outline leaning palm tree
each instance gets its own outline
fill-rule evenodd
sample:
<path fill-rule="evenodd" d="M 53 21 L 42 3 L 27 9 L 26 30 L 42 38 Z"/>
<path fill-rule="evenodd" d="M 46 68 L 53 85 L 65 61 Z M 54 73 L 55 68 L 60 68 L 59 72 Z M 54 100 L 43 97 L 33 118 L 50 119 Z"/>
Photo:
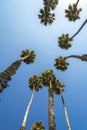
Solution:
<path fill-rule="evenodd" d="M 24 116 L 21 128 L 19 129 L 21 130 L 25 130 L 26 123 L 28 115 L 30 108 L 31 105 L 33 100 L 34 94 L 35 89 L 37 91 L 39 91 L 42 87 L 41 82 L 41 78 L 35 75 L 31 77 L 28 82 L 30 89 L 32 90 L 32 94 L 30 99 L 26 110 Z"/>
<path fill-rule="evenodd" d="M 79 55 L 72 55 L 64 57 L 62 56 L 61 58 L 61 56 L 55 59 L 55 64 L 53 65 L 57 68 L 56 69 L 63 71 L 64 71 L 68 68 L 69 64 L 69 62 L 67 62 L 68 57 L 69 58 L 73 58 L 80 59 L 82 61 L 86 61 L 87 63 L 87 54 L 82 55 L 81 56 Z"/>
<path fill-rule="evenodd" d="M 68 116 L 66 106 L 63 95 L 62 94 L 63 90 L 64 92 L 64 86 L 60 81 L 56 80 L 55 86 L 57 87 L 54 87 L 54 90 L 56 94 L 61 96 L 61 98 L 63 106 L 65 118 L 67 127 L 68 130 L 72 130 L 71 129 Z"/>
<path fill-rule="evenodd" d="M 40 120 L 39 122 L 37 122 L 31 126 L 31 130 L 45 130 L 45 128 Z"/>
<path fill-rule="evenodd" d="M 71 43 L 76 35 L 78 35 L 78 34 L 86 24 L 87 23 L 87 19 L 85 19 L 85 21 L 83 23 L 77 31 L 77 32 L 70 37 L 69 34 L 62 34 L 62 35 L 58 37 L 58 46 L 62 49 L 66 49 L 66 50 L 70 48 L 72 46 Z"/>
<path fill-rule="evenodd" d="M 20 56 L 21 58 L 22 59 L 15 61 L 16 62 L 12 63 L 12 65 L 10 65 L 7 69 L 0 73 L 0 92 L 2 92 L 4 88 L 5 88 L 9 85 L 7 84 L 10 79 L 11 81 L 11 77 L 15 74 L 17 70 L 20 66 L 22 62 L 22 61 L 26 63 L 27 64 L 33 63 L 35 59 L 35 55 L 33 50 L 31 51 L 27 49 L 25 50 L 23 50 Z"/>
<path fill-rule="evenodd" d="M 47 70 L 45 71 L 41 74 L 42 82 L 42 83 L 44 86 L 48 86 L 48 94 L 49 100 L 48 98 L 49 102 L 49 104 L 48 108 L 49 106 L 48 111 L 48 116 L 49 126 L 49 130 L 56 130 L 55 120 L 54 107 L 54 96 L 53 83 L 55 79 L 55 76 L 53 70 L 48 70 L 50 71 Z"/>

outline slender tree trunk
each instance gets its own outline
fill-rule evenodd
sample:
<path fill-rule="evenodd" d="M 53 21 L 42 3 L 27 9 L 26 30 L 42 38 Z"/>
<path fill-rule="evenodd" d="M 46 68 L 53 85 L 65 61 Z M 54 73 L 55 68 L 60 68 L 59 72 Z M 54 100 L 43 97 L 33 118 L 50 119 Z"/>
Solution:
<path fill-rule="evenodd" d="M 61 93 L 62 105 L 63 103 L 64 113 L 65 117 L 68 130 L 72 130 L 71 129 L 69 121 L 67 112 L 65 103 L 63 95 Z"/>
<path fill-rule="evenodd" d="M 79 59 L 83 61 L 87 61 L 87 54 L 85 54 L 81 56 L 79 55 L 72 55 L 65 57 L 65 60 L 69 58 L 75 58 Z"/>
<path fill-rule="evenodd" d="M 71 38 L 72 39 L 80 32 L 87 22 L 87 19 L 86 19 L 78 30 Z"/>
<path fill-rule="evenodd" d="M 50 80 L 50 86 L 48 90 L 49 98 L 49 107 L 48 111 L 49 115 L 48 113 L 49 117 L 49 130 L 56 130 L 55 120 L 54 109 L 54 94 L 52 86 L 52 82 Z"/>
<path fill-rule="evenodd" d="M 12 66 L 11 64 L 7 69 L 0 73 L 0 92 L 2 92 L 4 88 L 5 88 L 9 85 L 7 84 L 8 82 L 9 81 L 10 81 L 12 76 L 16 73 L 17 69 L 19 68 L 21 64 L 21 60 L 19 60 L 15 61 L 13 64 L 12 62 Z"/>
<path fill-rule="evenodd" d="M 24 117 L 21 128 L 19 129 L 21 130 L 25 130 L 26 123 L 29 111 L 33 100 L 34 94 L 34 88 L 33 88 L 31 97 L 26 110 L 25 113 Z"/>
<path fill-rule="evenodd" d="M 76 8 L 78 4 L 80 0 L 77 0 L 76 4 Z"/>
<path fill-rule="evenodd" d="M 65 59 L 72 58 L 76 58 L 82 60 L 82 57 L 78 55 L 72 55 L 65 57 Z"/>

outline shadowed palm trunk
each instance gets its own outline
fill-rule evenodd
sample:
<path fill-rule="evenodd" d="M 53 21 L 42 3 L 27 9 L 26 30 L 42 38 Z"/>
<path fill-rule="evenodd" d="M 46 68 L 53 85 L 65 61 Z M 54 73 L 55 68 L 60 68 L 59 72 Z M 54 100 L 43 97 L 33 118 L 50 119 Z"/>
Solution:
<path fill-rule="evenodd" d="M 71 58 L 75 58 L 79 59 L 83 61 L 87 61 L 87 54 L 85 54 L 81 56 L 77 55 L 71 55 L 64 58 L 66 59 Z"/>
<path fill-rule="evenodd" d="M 22 125 L 20 129 L 21 130 L 25 130 L 26 123 L 29 111 L 33 100 L 34 94 L 34 88 L 32 91 L 32 94 L 29 102 L 26 110 L 25 113 Z"/>
<path fill-rule="evenodd" d="M 72 39 L 80 32 L 87 22 L 87 19 L 86 19 L 78 30 L 71 38 Z"/>
<path fill-rule="evenodd" d="M 18 60 L 13 63 L 12 64 L 12 65 L 2 72 L 0 74 L 0 92 L 2 92 L 4 88 L 5 88 L 9 85 L 7 84 L 9 80 L 10 81 L 12 76 L 14 75 L 21 64 L 21 60 Z"/>
<path fill-rule="evenodd" d="M 68 130 L 72 130 L 71 129 L 69 121 L 67 112 L 65 103 L 63 95 L 61 93 L 62 105 L 63 103 L 64 113 L 65 117 Z"/>
<path fill-rule="evenodd" d="M 52 82 L 50 80 L 50 86 L 48 90 L 49 98 L 49 107 L 48 111 L 49 115 L 49 130 L 56 130 L 55 120 L 54 109 L 54 94 L 52 86 Z"/>

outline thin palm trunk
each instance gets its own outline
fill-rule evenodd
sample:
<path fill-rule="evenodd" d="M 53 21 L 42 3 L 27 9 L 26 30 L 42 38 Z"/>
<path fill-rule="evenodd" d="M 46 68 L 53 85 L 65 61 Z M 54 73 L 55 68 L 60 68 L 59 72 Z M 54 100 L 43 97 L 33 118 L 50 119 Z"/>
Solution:
<path fill-rule="evenodd" d="M 72 39 L 80 32 L 87 22 L 87 19 L 86 19 L 78 30 L 71 38 Z"/>
<path fill-rule="evenodd" d="M 52 86 L 52 82 L 50 80 L 50 86 L 48 90 L 49 98 L 49 107 L 48 111 L 49 115 L 49 130 L 56 130 L 55 120 L 54 109 L 54 94 Z"/>
<path fill-rule="evenodd" d="M 5 88 L 9 85 L 7 84 L 9 80 L 10 81 L 12 76 L 14 75 L 20 66 L 21 64 L 21 60 L 19 60 L 15 61 L 13 64 L 12 62 L 12 66 L 11 64 L 7 69 L 0 73 L 0 92 L 2 92 L 4 88 Z"/>
<path fill-rule="evenodd" d="M 87 54 L 85 54 L 81 56 L 79 55 L 71 55 L 64 58 L 66 59 L 71 58 L 75 58 L 79 59 L 83 61 L 87 61 Z"/>
<path fill-rule="evenodd" d="M 77 6 L 80 0 L 77 0 L 76 5 Z"/>
<path fill-rule="evenodd" d="M 63 95 L 61 93 L 62 105 L 63 103 L 64 113 L 65 117 L 68 130 L 72 130 L 71 129 L 68 117 L 67 111 L 64 99 Z"/>
<path fill-rule="evenodd" d="M 26 123 L 29 112 L 33 99 L 34 95 L 34 88 L 33 88 L 31 97 L 26 110 L 25 113 L 24 117 L 21 128 L 19 129 L 21 130 L 25 130 Z"/>

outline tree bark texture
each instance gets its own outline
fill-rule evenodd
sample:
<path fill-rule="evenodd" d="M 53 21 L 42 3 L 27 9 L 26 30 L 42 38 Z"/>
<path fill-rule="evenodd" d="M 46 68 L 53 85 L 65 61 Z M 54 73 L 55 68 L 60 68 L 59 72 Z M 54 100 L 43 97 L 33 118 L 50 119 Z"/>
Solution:
<path fill-rule="evenodd" d="M 68 130 L 72 130 L 71 129 L 68 117 L 67 111 L 64 99 L 63 95 L 61 93 L 62 105 L 63 103 L 64 113 L 65 117 Z"/>
<path fill-rule="evenodd" d="M 13 63 L 12 64 L 12 65 L 7 68 L 7 69 L 0 73 L 0 92 L 2 92 L 4 88 L 5 88 L 9 85 L 6 83 L 9 83 L 7 82 L 11 80 L 11 76 L 13 76 L 14 75 L 21 64 L 21 60 L 18 60 Z"/>
<path fill-rule="evenodd" d="M 22 130 L 23 127 L 23 130 L 25 130 L 26 123 L 29 112 L 33 99 L 34 95 L 34 88 L 32 91 L 32 94 L 29 102 L 26 110 L 25 113 L 22 125 L 20 129 L 21 130 Z"/>
<path fill-rule="evenodd" d="M 52 86 L 52 83 L 50 81 L 50 86 L 48 90 L 49 98 L 49 107 L 48 111 L 49 115 L 48 113 L 49 119 L 49 130 L 56 130 L 55 120 L 54 109 L 54 94 Z"/>

